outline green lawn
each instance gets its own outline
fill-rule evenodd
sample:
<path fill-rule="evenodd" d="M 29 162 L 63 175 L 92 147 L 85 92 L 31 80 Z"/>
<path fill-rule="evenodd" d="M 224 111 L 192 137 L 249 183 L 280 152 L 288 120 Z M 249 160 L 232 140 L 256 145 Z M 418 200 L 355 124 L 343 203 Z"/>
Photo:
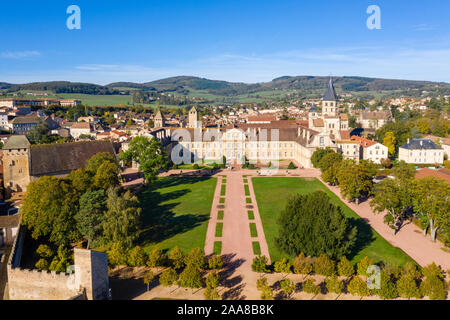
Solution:
<path fill-rule="evenodd" d="M 249 224 L 251 237 L 258 237 L 258 235 L 256 225 L 255 223 L 251 223 Z"/>
<path fill-rule="evenodd" d="M 220 241 L 215 241 L 214 244 L 214 246 L 213 250 L 214 254 L 219 255 L 221 254 L 222 248 L 222 242 Z"/>
<path fill-rule="evenodd" d="M 254 220 L 255 219 L 254 215 L 254 211 L 250 210 L 248 212 L 248 219 L 250 220 Z"/>
<path fill-rule="evenodd" d="M 155 183 L 151 184 L 142 190 L 139 194 L 139 198 L 143 208 L 142 214 L 144 226 L 139 238 L 139 244 L 143 246 L 148 253 L 156 246 L 163 250 L 169 250 L 176 246 L 186 252 L 191 249 L 197 247 L 204 248 L 206 233 L 211 210 L 214 193 L 216 186 L 217 178 L 188 178 L 168 177 L 166 178 L 159 178 Z"/>
<path fill-rule="evenodd" d="M 275 244 L 275 239 L 278 235 L 277 215 L 284 209 L 287 199 L 290 195 L 301 193 L 302 194 L 308 193 L 320 190 L 326 192 L 330 197 L 333 203 L 341 206 L 344 215 L 351 219 L 352 223 L 358 227 L 358 236 L 357 243 L 354 250 L 348 258 L 352 263 L 356 263 L 366 256 L 373 258 L 377 262 L 383 261 L 402 265 L 407 261 L 412 259 L 400 249 L 393 246 L 383 238 L 352 210 L 346 205 L 332 192 L 317 179 L 287 178 L 261 177 L 254 177 L 252 180 L 257 203 L 262 221 L 265 235 L 269 248 L 270 257 L 273 262 L 277 261 L 284 257 L 291 258 L 277 248 Z"/>
<path fill-rule="evenodd" d="M 257 241 L 253 242 L 252 243 L 253 252 L 255 255 L 259 255 L 261 254 L 260 243 Z"/>
<path fill-rule="evenodd" d="M 226 185 L 222 184 L 221 186 L 221 190 L 220 194 L 221 196 L 225 196 L 226 194 Z"/>
<path fill-rule="evenodd" d="M 250 196 L 250 192 L 248 184 L 245 184 L 244 186 L 245 192 L 245 196 Z"/>
<path fill-rule="evenodd" d="M 246 198 L 246 203 L 248 204 L 252 203 L 252 202 L 251 198 Z"/>
<path fill-rule="evenodd" d="M 219 220 L 223 220 L 224 216 L 224 212 L 223 210 L 219 210 L 218 213 L 217 219 Z"/>
<path fill-rule="evenodd" d="M 223 231 L 223 223 L 218 223 L 216 224 L 215 237 L 222 237 Z"/>

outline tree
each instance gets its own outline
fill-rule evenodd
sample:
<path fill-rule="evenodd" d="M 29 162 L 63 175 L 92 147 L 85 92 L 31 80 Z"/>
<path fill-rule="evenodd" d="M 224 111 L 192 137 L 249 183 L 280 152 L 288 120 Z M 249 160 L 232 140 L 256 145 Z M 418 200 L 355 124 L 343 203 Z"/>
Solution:
<path fill-rule="evenodd" d="M 340 189 L 343 197 L 351 201 L 356 200 L 356 203 L 359 203 L 359 198 L 362 196 L 369 196 L 372 192 L 373 186 L 373 182 L 372 180 L 375 174 L 372 164 L 370 166 L 368 162 L 363 162 L 358 164 L 351 160 L 346 160 L 341 167 L 337 175 L 337 179 L 339 182 Z"/>
<path fill-rule="evenodd" d="M 210 272 L 207 277 L 206 280 L 206 286 L 212 288 L 217 288 L 219 285 L 219 276 L 217 272 Z"/>
<path fill-rule="evenodd" d="M 422 282 L 420 286 L 420 291 L 422 296 L 427 296 L 432 300 L 446 300 L 447 292 L 447 285 L 443 279 L 441 279 L 437 276 L 427 276 Z"/>
<path fill-rule="evenodd" d="M 36 268 L 41 271 L 46 270 L 48 270 L 49 264 L 47 260 L 43 258 L 39 259 L 35 265 Z"/>
<path fill-rule="evenodd" d="M 220 300 L 220 295 L 217 289 L 218 288 L 212 288 L 208 286 L 207 286 L 205 291 L 204 294 L 205 300 Z"/>
<path fill-rule="evenodd" d="M 159 281 L 162 286 L 170 286 L 175 285 L 178 279 L 178 275 L 176 271 L 172 268 L 168 268 L 162 272 L 159 278 Z"/>
<path fill-rule="evenodd" d="M 333 186 L 337 185 L 339 184 L 338 177 L 339 171 L 341 167 L 341 162 L 337 162 L 333 164 L 328 168 L 328 169 L 323 172 L 321 176 L 322 180 L 328 183 Z"/>
<path fill-rule="evenodd" d="M 416 180 L 412 199 L 414 211 L 424 227 L 424 234 L 426 235 L 428 229 L 430 230 L 431 238 L 434 243 L 436 240 L 437 234 L 439 229 L 443 230 L 443 233 L 450 234 L 450 185 L 444 180 L 438 179 L 434 177 L 427 177 Z"/>
<path fill-rule="evenodd" d="M 65 180 L 50 176 L 44 176 L 30 183 L 27 188 L 27 193 L 21 209 L 22 215 L 22 223 L 30 229 L 32 237 L 36 239 L 41 236 L 49 236 L 49 240 L 57 245 L 66 244 L 75 241 L 80 237 L 75 219 L 75 215 L 78 210 L 78 199 L 75 191 L 69 182 Z"/>
<path fill-rule="evenodd" d="M 398 281 L 397 282 L 397 287 L 398 293 L 400 297 L 409 299 L 414 298 L 421 298 L 421 295 L 415 279 L 412 276 L 408 275 L 402 275 Z"/>
<path fill-rule="evenodd" d="M 313 265 L 310 260 L 309 258 L 305 257 L 304 253 L 302 251 L 294 260 L 293 266 L 294 272 L 294 273 L 299 274 L 303 274 L 307 275 L 311 273 L 313 269 Z"/>
<path fill-rule="evenodd" d="M 78 169 L 70 172 L 70 173 L 67 178 L 71 183 L 72 187 L 77 191 L 80 196 L 93 188 L 92 183 L 92 177 L 85 169 L 81 168 Z"/>
<path fill-rule="evenodd" d="M 105 161 L 105 162 L 101 164 L 93 178 L 93 183 L 94 187 L 101 189 L 106 190 L 112 187 L 119 185 L 119 176 L 118 178 L 119 170 L 119 166 L 115 163 Z"/>
<path fill-rule="evenodd" d="M 393 174 L 397 179 L 404 180 L 409 180 L 413 179 L 416 173 L 416 169 L 415 169 L 414 165 L 406 163 L 406 162 L 402 160 L 393 168 Z"/>
<path fill-rule="evenodd" d="M 388 154 L 390 157 L 394 157 L 396 150 L 396 141 L 395 136 L 393 132 L 387 132 L 384 137 L 383 142 L 383 146 L 384 144 L 387 148 L 388 146 Z"/>
<path fill-rule="evenodd" d="M 176 246 L 169 252 L 168 257 L 171 262 L 171 266 L 172 265 L 174 269 L 182 269 L 185 265 L 185 261 L 184 263 L 185 258 L 184 254 L 180 249 L 178 246 Z"/>
<path fill-rule="evenodd" d="M 267 278 L 263 277 L 258 279 L 257 280 L 257 289 L 261 291 L 265 286 L 268 286 L 268 283 Z"/>
<path fill-rule="evenodd" d="M 66 272 L 69 266 L 73 264 L 73 257 L 72 250 L 68 250 L 70 249 L 64 245 L 60 245 L 58 248 L 56 256 L 54 256 L 51 263 L 49 267 L 49 270 L 59 272 Z"/>
<path fill-rule="evenodd" d="M 303 195 L 300 194 L 290 197 L 286 206 L 278 218 L 279 232 L 276 242 L 280 249 L 292 256 L 299 252 L 303 252 L 309 256 L 317 256 L 324 253 L 333 258 L 340 257 L 350 252 L 356 240 L 357 229 L 351 225 L 347 218 L 343 215 L 340 207 L 332 204 L 327 194 L 321 191 L 317 191 L 309 194 Z"/>
<path fill-rule="evenodd" d="M 290 162 L 287 169 L 292 170 L 297 169 L 297 165 L 296 167 L 295 164 L 292 162 Z"/>
<path fill-rule="evenodd" d="M 122 243 L 124 242 L 116 242 L 112 244 L 110 251 L 108 251 L 108 260 L 111 265 L 126 265 L 127 263 L 128 251 L 127 247 Z"/>
<path fill-rule="evenodd" d="M 335 274 L 335 265 L 334 261 L 329 258 L 326 254 L 321 254 L 316 260 L 314 264 L 314 272 L 317 274 L 327 276 L 331 276 Z"/>
<path fill-rule="evenodd" d="M 339 276 L 351 277 L 354 273 L 354 268 L 353 266 L 348 259 L 344 256 L 343 256 L 337 265 L 337 268 Z"/>
<path fill-rule="evenodd" d="M 369 266 L 374 265 L 374 261 L 373 259 L 366 256 L 357 264 L 357 274 L 365 276 L 369 276 L 369 274 L 367 274 L 367 269 L 368 271 Z"/>
<path fill-rule="evenodd" d="M 286 278 L 280 282 L 280 285 L 282 290 L 289 299 L 290 297 L 295 290 L 296 285 L 295 284 L 295 283 L 288 278 Z"/>
<path fill-rule="evenodd" d="M 386 210 L 388 214 L 385 218 L 385 222 L 390 226 L 393 231 L 394 236 L 400 228 L 408 212 L 412 206 L 412 199 L 410 190 L 411 188 L 411 184 L 409 180 L 391 179 L 385 179 L 376 185 L 373 199 L 371 200 L 370 205 L 375 213 L 384 213 Z"/>
<path fill-rule="evenodd" d="M 200 269 L 204 269 L 205 268 L 207 264 L 207 260 L 205 256 L 203 251 L 199 248 L 193 248 L 186 257 L 185 262 L 185 263 L 188 267 L 189 265 L 194 266 Z"/>
<path fill-rule="evenodd" d="M 343 289 L 344 285 L 343 281 L 339 280 L 337 276 L 335 275 L 334 275 L 330 277 L 327 277 L 325 281 L 328 292 L 337 294 L 341 294 Z"/>
<path fill-rule="evenodd" d="M 137 231 L 140 223 L 141 208 L 139 206 L 139 199 L 129 191 L 126 192 L 121 195 L 119 189 L 115 188 L 110 188 L 107 192 L 107 211 L 106 211 L 103 225 L 104 235 L 105 238 L 113 242 L 123 241 L 129 248 L 138 235 Z"/>
<path fill-rule="evenodd" d="M 214 255 L 208 260 L 208 264 L 210 269 L 222 269 L 224 263 L 222 257 L 218 255 Z"/>
<path fill-rule="evenodd" d="M 380 274 L 380 287 L 379 289 L 375 289 L 375 293 L 382 299 L 388 300 L 393 299 L 395 299 L 398 295 L 398 293 L 396 285 L 392 276 L 388 274 L 384 269 Z"/>
<path fill-rule="evenodd" d="M 314 168 L 319 168 L 319 164 L 322 158 L 326 155 L 332 153 L 336 153 L 330 148 L 326 148 L 324 149 L 320 148 L 315 151 L 314 152 L 311 157 L 311 163 L 313 164 Z"/>
<path fill-rule="evenodd" d="M 319 286 L 314 284 L 313 280 L 309 279 L 308 279 L 302 284 L 303 291 L 307 293 L 316 295 L 320 293 L 320 288 Z"/>
<path fill-rule="evenodd" d="M 89 159 L 88 159 L 86 163 L 85 170 L 93 176 L 96 174 L 101 165 L 102 165 L 106 162 L 108 163 L 117 164 L 117 160 L 115 156 L 115 155 L 112 154 L 107 152 L 102 152 L 96 154 Z"/>
<path fill-rule="evenodd" d="M 128 265 L 131 266 L 136 267 L 141 266 L 145 266 L 147 259 L 145 252 L 142 247 L 138 246 L 135 247 L 129 251 L 128 258 Z"/>
<path fill-rule="evenodd" d="M 322 173 L 324 172 L 334 165 L 334 164 L 339 163 L 343 160 L 343 157 L 341 153 L 338 153 L 334 152 L 332 153 L 328 153 L 322 157 L 322 158 L 319 162 L 318 167 L 321 171 Z"/>
<path fill-rule="evenodd" d="M 79 201 L 79 210 L 75 216 L 75 221 L 76 219 L 78 229 L 80 233 L 84 238 L 87 242 L 87 249 L 89 249 L 92 242 L 96 239 L 101 235 L 102 227 L 102 223 L 106 209 L 106 196 L 104 190 L 98 190 L 94 191 L 88 191 L 82 195 Z"/>
<path fill-rule="evenodd" d="M 143 281 L 145 285 L 146 283 L 147 287 L 147 292 L 149 289 L 150 283 L 152 282 L 155 276 L 154 276 L 153 272 L 149 271 L 147 271 L 144 276 Z"/>
<path fill-rule="evenodd" d="M 410 277 L 416 280 L 420 279 L 422 277 L 422 273 L 417 264 L 411 261 L 407 261 L 403 266 L 403 267 L 401 270 L 401 275 Z"/>
<path fill-rule="evenodd" d="M 161 267 L 165 265 L 166 260 L 166 256 L 161 249 L 157 248 L 156 248 L 152 250 L 148 257 L 147 264 L 147 266 L 152 267 Z"/>
<path fill-rule="evenodd" d="M 144 173 L 144 178 L 146 182 L 153 182 L 161 170 L 168 168 L 169 163 L 167 155 L 160 141 L 154 139 L 150 139 L 144 136 L 140 136 L 133 138 L 129 144 L 128 150 L 120 154 L 120 159 L 127 161 L 136 161 L 139 165 L 139 170 Z"/>
<path fill-rule="evenodd" d="M 54 254 L 53 250 L 47 245 L 41 243 L 36 251 L 36 252 L 40 257 L 45 258 L 51 258 Z"/>
<path fill-rule="evenodd" d="M 348 292 L 354 296 L 358 296 L 363 297 L 368 296 L 370 295 L 370 291 L 367 286 L 365 282 L 358 276 L 355 276 L 349 283 L 347 287 Z"/>
<path fill-rule="evenodd" d="M 267 257 L 263 256 L 258 256 L 253 259 L 252 268 L 252 270 L 255 272 L 262 273 L 266 273 L 269 271 L 267 267 L 267 263 L 268 261 Z"/>
<path fill-rule="evenodd" d="M 282 260 L 275 262 L 274 269 L 275 272 L 284 273 L 291 273 L 291 265 L 289 261 L 285 258 L 282 259 Z"/>
<path fill-rule="evenodd" d="M 179 283 L 181 287 L 190 288 L 201 288 L 203 285 L 203 280 L 202 275 L 198 267 L 197 266 L 188 264 L 181 274 L 180 273 Z"/>

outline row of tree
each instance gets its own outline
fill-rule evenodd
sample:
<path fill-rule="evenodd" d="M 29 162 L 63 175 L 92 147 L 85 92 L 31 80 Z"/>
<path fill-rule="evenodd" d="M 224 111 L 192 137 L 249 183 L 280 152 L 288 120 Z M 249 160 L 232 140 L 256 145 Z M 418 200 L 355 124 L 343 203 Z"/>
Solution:
<path fill-rule="evenodd" d="M 447 296 L 448 285 L 445 273 L 440 267 L 433 263 L 423 268 L 418 267 L 414 262 L 408 262 L 402 267 L 390 264 L 382 265 L 380 269 L 374 268 L 375 264 L 372 258 L 364 257 L 355 267 L 343 256 L 337 263 L 324 254 L 316 258 L 307 257 L 302 252 L 292 264 L 286 259 L 276 262 L 274 271 L 285 274 L 293 273 L 309 276 L 314 274 L 325 276 L 325 280 L 317 285 L 311 277 L 298 285 L 287 277 L 279 283 L 283 294 L 289 299 L 298 287 L 305 292 L 316 295 L 321 292 L 339 294 L 347 292 L 353 295 L 362 297 L 374 294 L 383 299 L 394 299 L 398 297 L 407 298 L 421 298 L 427 296 L 433 300 L 445 300 Z M 257 288 L 262 291 L 261 296 L 263 300 L 273 300 L 273 290 L 267 283 L 267 279 L 263 277 L 257 280 Z M 252 267 L 255 272 L 264 273 L 270 272 L 267 263 L 267 258 L 263 256 L 254 257 Z M 447 274 L 450 275 L 450 269 Z"/>

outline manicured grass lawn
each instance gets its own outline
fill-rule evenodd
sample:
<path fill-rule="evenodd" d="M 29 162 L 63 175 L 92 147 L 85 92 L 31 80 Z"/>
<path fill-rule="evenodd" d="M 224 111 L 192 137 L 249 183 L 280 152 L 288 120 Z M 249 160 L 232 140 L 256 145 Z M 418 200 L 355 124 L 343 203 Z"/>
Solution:
<path fill-rule="evenodd" d="M 220 195 L 223 196 L 225 196 L 226 192 L 226 185 L 221 185 L 221 191 Z"/>
<path fill-rule="evenodd" d="M 224 212 L 223 210 L 219 210 L 218 213 L 217 219 L 219 220 L 223 220 L 224 216 Z"/>
<path fill-rule="evenodd" d="M 203 248 L 204 246 L 207 228 L 211 210 L 214 193 L 216 186 L 217 178 L 189 178 L 167 177 L 165 178 L 160 178 L 154 183 L 147 186 L 139 193 L 139 197 L 142 207 L 142 215 L 143 228 L 139 238 L 139 244 L 144 247 L 145 251 L 149 252 L 156 246 L 163 250 L 169 250 L 176 246 L 187 253 L 190 249 L 198 247 Z"/>
<path fill-rule="evenodd" d="M 254 215 L 254 211 L 250 210 L 248 212 L 248 219 L 250 220 L 254 220 L 255 219 Z"/>
<path fill-rule="evenodd" d="M 275 240 L 278 235 L 278 229 L 277 218 L 280 212 L 284 209 L 289 196 L 300 193 L 305 194 L 320 190 L 327 193 L 333 203 L 340 206 L 344 215 L 351 219 L 352 224 L 357 226 L 358 230 L 358 237 L 356 245 L 353 251 L 348 258 L 353 263 L 357 263 L 365 256 L 371 257 L 377 262 L 384 261 L 402 265 L 407 261 L 413 261 L 410 257 L 399 248 L 394 247 L 374 230 L 352 210 L 345 204 L 332 192 L 317 179 L 287 178 L 263 177 L 255 177 L 252 180 L 257 203 L 262 221 L 265 235 L 269 248 L 270 257 L 273 262 L 277 261 L 284 257 L 291 258 L 277 248 L 275 244 Z"/>
<path fill-rule="evenodd" d="M 252 203 L 252 202 L 251 198 L 246 198 L 246 202 L 247 204 Z"/>
<path fill-rule="evenodd" d="M 221 204 L 225 203 L 225 198 L 220 198 L 219 201 L 220 205 Z"/>
<path fill-rule="evenodd" d="M 218 223 L 216 224 L 215 237 L 222 237 L 223 229 L 223 223 Z"/>
<path fill-rule="evenodd" d="M 256 242 L 252 242 L 253 253 L 256 255 L 260 255 L 261 253 L 260 245 L 258 241 L 254 241 Z"/>
<path fill-rule="evenodd" d="M 221 254 L 222 250 L 222 242 L 220 241 L 215 241 L 214 244 L 214 248 L 213 250 L 214 254 L 219 255 Z"/>
<path fill-rule="evenodd" d="M 250 228 L 250 231 L 251 237 L 258 237 L 257 228 L 256 230 L 256 225 L 255 223 L 251 223 L 249 224 Z"/>
<path fill-rule="evenodd" d="M 248 184 L 245 184 L 244 186 L 245 192 L 245 196 L 250 196 L 250 192 Z"/>
<path fill-rule="evenodd" d="M 227 183 L 227 179 L 223 178 L 222 181 L 223 184 L 226 184 Z"/>
<path fill-rule="evenodd" d="M 244 183 L 248 183 L 248 179 L 246 178 L 244 178 L 243 181 Z"/>

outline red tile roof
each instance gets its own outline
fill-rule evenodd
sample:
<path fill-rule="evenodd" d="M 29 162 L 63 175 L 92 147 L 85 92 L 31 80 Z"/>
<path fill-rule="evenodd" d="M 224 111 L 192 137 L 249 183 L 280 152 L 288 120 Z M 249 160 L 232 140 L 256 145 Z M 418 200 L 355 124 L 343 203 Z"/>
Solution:
<path fill-rule="evenodd" d="M 369 147 L 378 143 L 378 142 L 367 139 L 363 137 L 356 136 L 352 136 L 351 139 L 359 142 L 362 147 Z"/>
<path fill-rule="evenodd" d="M 443 170 L 434 170 L 427 168 L 423 168 L 417 172 L 415 176 L 416 179 L 424 178 L 430 176 L 443 179 L 447 181 L 447 183 L 450 183 L 450 174 L 441 171 Z M 446 170 L 450 171 L 450 170 L 446 169 Z"/>

